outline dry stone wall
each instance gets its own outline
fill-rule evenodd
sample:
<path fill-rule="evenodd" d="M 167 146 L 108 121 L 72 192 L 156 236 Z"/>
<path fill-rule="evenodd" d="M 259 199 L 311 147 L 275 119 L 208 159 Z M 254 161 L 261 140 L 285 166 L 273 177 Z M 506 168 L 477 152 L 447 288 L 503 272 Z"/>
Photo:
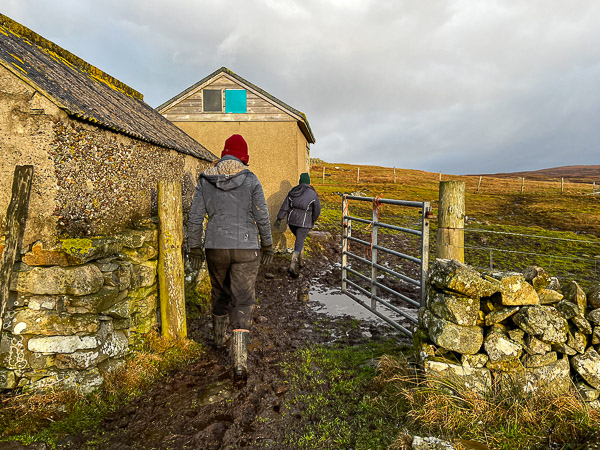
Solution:
<path fill-rule="evenodd" d="M 562 285 L 542 268 L 529 266 L 523 273 L 507 273 L 491 272 L 483 275 L 470 267 L 454 260 L 436 260 L 429 272 L 427 305 L 419 311 L 419 326 L 414 336 L 417 357 L 426 374 L 449 378 L 479 392 L 485 392 L 494 385 L 513 388 L 517 386 L 525 392 L 547 389 L 557 393 L 565 392 L 574 384 L 583 398 L 596 408 L 600 407 L 600 286 L 593 287 L 587 293 L 573 280 Z"/>
<path fill-rule="evenodd" d="M 64 388 L 78 388 L 87 393 L 103 383 L 103 374 L 114 369 L 140 341 L 142 336 L 157 325 L 157 249 L 158 231 L 155 223 L 148 219 L 135 229 L 126 230 L 107 238 L 97 237 L 86 239 L 61 239 L 56 247 L 46 250 L 39 245 L 25 255 L 11 278 L 10 308 L 3 324 L 0 348 L 0 390 L 21 387 L 35 389 L 53 386 Z"/>

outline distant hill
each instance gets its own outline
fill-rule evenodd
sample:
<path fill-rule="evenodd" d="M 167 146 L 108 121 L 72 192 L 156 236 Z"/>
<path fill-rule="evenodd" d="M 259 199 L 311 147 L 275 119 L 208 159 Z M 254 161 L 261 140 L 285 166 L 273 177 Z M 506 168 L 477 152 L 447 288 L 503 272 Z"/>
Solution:
<path fill-rule="evenodd" d="M 542 180 L 547 180 L 559 178 L 567 178 L 571 181 L 580 181 L 585 182 L 600 181 L 600 165 L 574 165 L 570 166 L 564 166 L 538 170 L 534 171 L 529 171 L 506 173 L 486 174 L 486 175 L 500 178 L 519 177 L 532 178 Z"/>

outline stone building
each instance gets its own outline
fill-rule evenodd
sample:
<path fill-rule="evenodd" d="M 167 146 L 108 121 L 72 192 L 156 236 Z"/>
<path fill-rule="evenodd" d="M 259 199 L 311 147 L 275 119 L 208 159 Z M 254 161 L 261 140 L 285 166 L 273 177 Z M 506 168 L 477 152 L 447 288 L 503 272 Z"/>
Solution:
<path fill-rule="evenodd" d="M 25 230 L 11 280 L 8 310 L 4 319 L 0 344 L 0 389 L 18 386 L 75 385 L 88 389 L 101 383 L 101 370 L 107 370 L 127 352 L 138 336 L 156 324 L 157 292 L 156 287 L 157 227 L 155 223 L 157 183 L 161 180 L 178 180 L 182 182 L 184 216 L 191 203 L 196 178 L 215 156 L 144 102 L 140 93 L 9 18 L 0 14 L 0 247 L 2 251 L 14 169 L 18 165 L 34 165 L 34 175 Z"/>
<path fill-rule="evenodd" d="M 298 183 L 299 175 L 310 170 L 310 144 L 315 143 L 315 138 L 305 115 L 225 67 L 222 67 L 158 107 L 157 111 L 214 153 L 219 155 L 227 138 L 235 133 L 243 135 L 248 144 L 250 157 L 249 167 L 257 175 L 263 186 L 272 221 L 273 221 L 288 191 Z"/>

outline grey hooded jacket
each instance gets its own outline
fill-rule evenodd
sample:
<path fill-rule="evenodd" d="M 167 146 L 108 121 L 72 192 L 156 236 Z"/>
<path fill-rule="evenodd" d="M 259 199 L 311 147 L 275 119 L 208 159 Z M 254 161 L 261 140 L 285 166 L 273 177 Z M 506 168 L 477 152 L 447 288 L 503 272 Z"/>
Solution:
<path fill-rule="evenodd" d="M 279 211 L 277 218 L 282 220 L 287 216 L 288 225 L 299 227 L 312 228 L 321 213 L 321 207 L 318 195 L 311 185 L 302 183 L 290 190 Z"/>
<path fill-rule="evenodd" d="M 228 155 L 220 160 L 217 165 L 204 171 L 198 179 L 188 221 L 188 248 L 202 248 L 203 225 L 205 216 L 208 215 L 204 248 L 213 249 L 258 249 L 262 246 L 272 245 L 271 229 L 268 211 L 262 186 L 257 177 L 238 158 Z"/>

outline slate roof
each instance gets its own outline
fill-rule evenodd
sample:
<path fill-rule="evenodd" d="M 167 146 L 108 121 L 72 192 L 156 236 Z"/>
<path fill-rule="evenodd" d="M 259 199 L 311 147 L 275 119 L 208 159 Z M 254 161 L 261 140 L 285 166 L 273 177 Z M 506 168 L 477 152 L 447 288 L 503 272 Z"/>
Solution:
<path fill-rule="evenodd" d="M 221 73 L 226 73 L 239 82 L 254 91 L 269 99 L 274 103 L 287 110 L 300 118 L 298 124 L 309 142 L 314 143 L 316 142 L 315 137 L 312 131 L 307 118 L 305 114 L 295 109 L 257 86 L 246 80 L 234 72 L 224 67 L 222 67 L 188 88 L 182 92 L 156 108 L 157 111 L 162 112 L 169 106 L 178 100 L 183 98 Z"/>
<path fill-rule="evenodd" d="M 69 52 L 9 18 L 0 13 L 0 64 L 47 97 L 68 114 L 80 119 L 147 142 L 206 160 L 212 161 L 217 157 L 143 101 L 143 97 L 140 93 Z"/>

